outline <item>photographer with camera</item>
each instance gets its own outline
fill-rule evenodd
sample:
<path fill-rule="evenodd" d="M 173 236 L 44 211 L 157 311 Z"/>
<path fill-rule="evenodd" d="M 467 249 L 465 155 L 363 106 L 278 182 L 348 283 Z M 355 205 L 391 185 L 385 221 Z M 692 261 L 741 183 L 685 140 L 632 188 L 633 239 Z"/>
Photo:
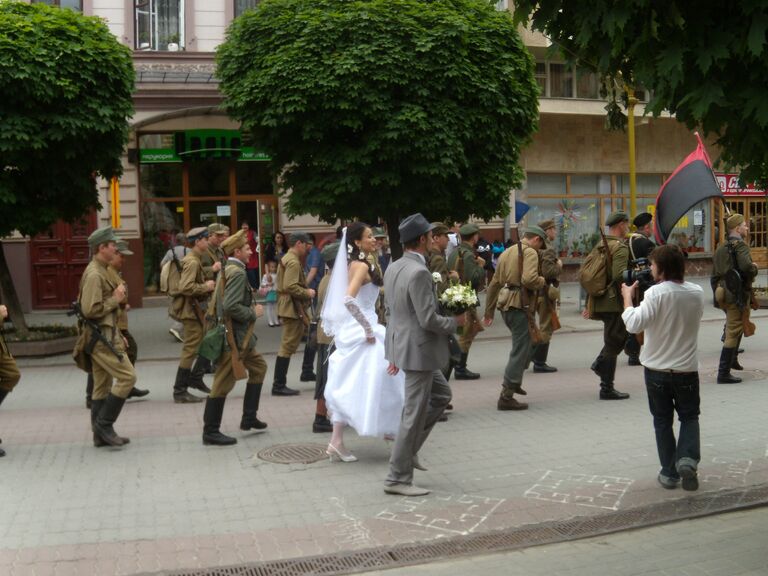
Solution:
<path fill-rule="evenodd" d="M 637 294 L 637 304 L 642 301 L 645 290 L 653 283 L 650 274 L 648 257 L 656 245 L 652 238 L 652 227 L 653 215 L 647 212 L 642 212 L 636 216 L 632 222 L 636 229 L 630 236 L 628 244 L 630 252 L 630 267 L 637 273 L 645 273 L 651 281 L 647 285 L 641 281 Z M 633 366 L 641 365 L 639 357 L 642 344 L 637 335 L 629 333 L 627 338 L 624 349 L 628 357 L 628 365 Z"/>
<path fill-rule="evenodd" d="M 639 357 L 645 369 L 645 380 L 655 432 L 657 449 L 661 465 L 658 481 L 664 488 L 675 489 L 682 478 L 683 490 L 698 490 L 697 467 L 700 459 L 699 416 L 700 406 L 697 343 L 700 321 L 703 314 L 704 297 L 702 287 L 684 280 L 685 260 L 682 251 L 675 245 L 663 245 L 654 249 L 649 256 L 652 276 L 656 283 L 646 290 L 642 303 L 636 308 L 632 301 L 640 285 L 636 280 L 632 285 L 622 284 L 621 290 L 624 308 L 622 318 L 629 333 L 645 332 L 645 342 Z M 675 410 L 680 422 L 679 440 L 675 441 L 673 422 Z"/>
<path fill-rule="evenodd" d="M 758 271 L 752 260 L 749 247 L 744 240 L 749 231 L 743 215 L 734 213 L 727 220 L 728 240 L 716 249 L 713 260 L 713 275 L 712 282 L 715 288 L 715 302 L 726 314 L 725 338 L 718 368 L 717 384 L 740 383 L 741 379 L 730 374 L 731 368 L 742 369 L 738 362 L 738 350 L 742 335 L 751 336 L 754 332 L 754 325 L 749 320 L 752 298 L 751 285 Z"/>

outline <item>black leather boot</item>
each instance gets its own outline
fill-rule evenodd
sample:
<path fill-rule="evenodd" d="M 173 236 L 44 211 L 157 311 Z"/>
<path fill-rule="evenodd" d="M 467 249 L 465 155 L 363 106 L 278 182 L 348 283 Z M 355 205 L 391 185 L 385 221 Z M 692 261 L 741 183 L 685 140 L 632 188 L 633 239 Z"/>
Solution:
<path fill-rule="evenodd" d="M 300 382 L 316 381 L 317 377 L 314 371 L 314 363 L 317 349 L 308 342 L 307 343 L 304 350 L 302 365 L 302 369 L 300 377 Z"/>
<path fill-rule="evenodd" d="M 601 370 L 600 376 L 601 376 L 599 399 L 604 400 L 621 400 L 630 398 L 630 394 L 617 391 L 614 387 L 614 383 L 617 358 L 612 356 L 611 358 L 603 358 L 600 364 Z"/>
<path fill-rule="evenodd" d="M 94 430 L 95 423 L 99 413 L 104 405 L 104 400 L 93 400 L 91 408 L 91 426 L 93 433 L 93 442 L 95 447 L 98 447 L 109 446 Z M 126 444 L 130 443 L 130 439 L 126 437 L 119 437 L 125 445 Z"/>
<path fill-rule="evenodd" d="M 277 356 L 275 363 L 272 391 L 272 396 L 292 396 L 297 395 L 301 392 L 290 388 L 286 386 L 287 374 L 290 362 L 290 357 L 285 357 Z"/>
<path fill-rule="evenodd" d="M 245 431 L 253 429 L 258 430 L 263 430 L 267 428 L 267 424 L 257 418 L 257 415 L 263 383 L 247 383 L 243 403 L 243 413 L 240 425 L 240 429 Z"/>
<path fill-rule="evenodd" d="M 202 439 L 204 445 L 213 445 L 220 446 L 233 445 L 237 443 L 237 439 L 223 434 L 219 431 L 226 399 L 225 397 L 212 398 L 207 398 L 204 413 L 204 427 Z"/>
<path fill-rule="evenodd" d="M 173 398 L 175 403 L 195 403 L 202 402 L 204 399 L 200 397 L 190 394 L 187 389 L 189 380 L 191 376 L 191 370 L 189 369 L 178 367 L 176 378 L 174 385 L 173 392 Z"/>
<path fill-rule="evenodd" d="M 546 362 L 548 356 L 549 342 L 538 344 L 535 348 L 533 356 L 533 373 L 548 373 L 557 372 L 557 368 L 548 365 Z"/>
<path fill-rule="evenodd" d="M 718 369 L 717 384 L 733 384 L 742 382 L 743 379 L 733 376 L 730 372 L 735 357 L 737 353 L 737 348 L 724 348 L 722 349 Z"/>
<path fill-rule="evenodd" d="M 455 366 L 454 372 L 456 380 L 475 380 L 480 378 L 480 373 L 475 373 L 466 368 L 467 363 L 468 353 L 462 353 L 461 358 L 459 364 Z"/>
<path fill-rule="evenodd" d="M 128 398 L 138 398 L 143 397 L 149 394 L 149 390 L 144 389 L 140 389 L 134 386 L 129 394 Z"/>
<path fill-rule="evenodd" d="M 598 356 L 593 362 L 590 367 L 590 368 L 597 376 L 602 378 L 602 367 L 604 359 L 602 355 L 598 355 Z"/>
<path fill-rule="evenodd" d="M 188 386 L 207 394 L 211 392 L 210 388 L 206 385 L 203 379 L 204 375 L 207 374 L 211 367 L 211 361 L 201 356 L 198 356 L 192 369 L 190 377 L 188 381 Z"/>
<path fill-rule="evenodd" d="M 86 408 L 90 409 L 92 405 L 92 395 L 94 386 L 93 373 L 88 373 L 86 389 Z"/>
<path fill-rule="evenodd" d="M 8 390 L 0 390 L 0 403 L 1 405 L 9 392 Z M 1 448 L 0 449 L 0 457 L 4 457 L 6 455 L 5 451 Z M 2 440 L 0 440 L 0 443 L 2 443 Z"/>
<path fill-rule="evenodd" d="M 736 350 L 733 355 L 733 361 L 731 365 L 731 369 L 742 371 L 744 370 L 743 366 L 739 363 L 738 359 L 738 355 L 744 351 L 740 347 L 741 339 L 740 337 L 736 347 Z"/>
<path fill-rule="evenodd" d="M 93 427 L 94 432 L 102 441 L 111 446 L 121 446 L 127 443 L 124 438 L 117 435 L 113 427 L 125 403 L 125 399 L 109 394 L 103 404 L 98 414 Z"/>

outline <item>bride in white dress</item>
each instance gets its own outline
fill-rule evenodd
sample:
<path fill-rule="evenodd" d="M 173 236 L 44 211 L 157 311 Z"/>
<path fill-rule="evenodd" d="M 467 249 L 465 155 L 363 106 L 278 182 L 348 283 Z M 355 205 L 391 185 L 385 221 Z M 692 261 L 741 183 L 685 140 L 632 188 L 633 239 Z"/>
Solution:
<path fill-rule="evenodd" d="M 335 350 L 328 359 L 328 378 L 324 394 L 333 424 L 333 432 L 327 451 L 332 460 L 337 459 L 347 462 L 355 461 L 356 457 L 344 447 L 343 430 L 347 424 L 355 429 L 360 436 L 391 437 L 398 432 L 404 401 L 404 373 L 388 374 L 384 350 L 385 327 L 378 323 L 375 306 L 383 280 L 379 271 L 368 262 L 367 255 L 375 252 L 376 244 L 371 228 L 361 222 L 355 222 L 345 229 L 333 269 L 321 316 L 324 331 L 335 339 Z"/>

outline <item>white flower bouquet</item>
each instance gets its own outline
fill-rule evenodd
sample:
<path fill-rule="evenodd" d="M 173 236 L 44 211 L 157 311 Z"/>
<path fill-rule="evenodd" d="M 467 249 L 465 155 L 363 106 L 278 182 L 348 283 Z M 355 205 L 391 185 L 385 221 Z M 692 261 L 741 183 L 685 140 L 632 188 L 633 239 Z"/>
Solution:
<path fill-rule="evenodd" d="M 456 283 L 450 286 L 439 296 L 440 303 L 444 310 L 454 315 L 458 315 L 478 306 L 479 302 L 476 292 L 469 284 L 465 285 Z"/>

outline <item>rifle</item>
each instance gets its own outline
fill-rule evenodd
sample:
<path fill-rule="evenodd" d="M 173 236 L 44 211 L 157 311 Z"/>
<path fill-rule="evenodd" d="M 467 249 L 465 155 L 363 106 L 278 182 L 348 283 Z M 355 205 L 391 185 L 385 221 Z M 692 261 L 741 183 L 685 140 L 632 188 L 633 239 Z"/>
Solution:
<path fill-rule="evenodd" d="M 84 316 L 79 300 L 71 303 L 70 309 L 67 313 L 67 316 L 77 316 L 78 321 L 83 325 L 91 329 L 91 337 L 84 350 L 85 353 L 91 355 L 97 342 L 101 342 L 117 357 L 119 361 L 123 361 L 123 354 L 117 351 L 112 343 L 101 331 L 100 327 L 95 321 Z"/>
<path fill-rule="evenodd" d="M 526 315 L 528 325 L 528 329 L 532 344 L 537 344 L 541 342 L 541 336 L 538 328 L 535 323 L 534 312 L 536 298 L 534 295 L 534 302 L 532 307 L 529 301 L 528 289 L 523 284 L 523 250 L 522 241 L 518 240 L 517 244 L 518 250 L 518 265 L 521 300 L 521 304 Z"/>

